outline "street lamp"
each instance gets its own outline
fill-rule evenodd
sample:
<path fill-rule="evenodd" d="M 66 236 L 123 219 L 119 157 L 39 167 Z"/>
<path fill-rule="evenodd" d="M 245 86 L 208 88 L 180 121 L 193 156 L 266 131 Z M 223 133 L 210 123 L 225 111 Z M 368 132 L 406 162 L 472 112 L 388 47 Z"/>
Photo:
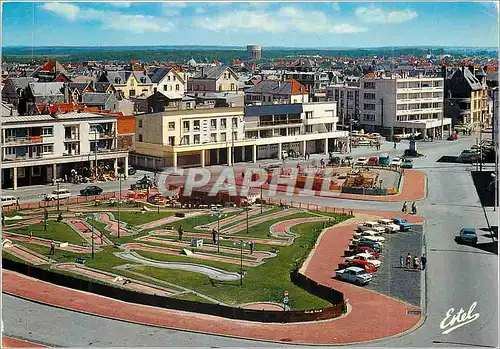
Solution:
<path fill-rule="evenodd" d="M 117 230 L 117 237 L 120 238 L 120 228 L 121 222 L 120 211 L 122 192 L 122 187 L 121 183 L 122 179 L 122 174 L 120 173 L 118 174 L 119 186 L 119 192 L 118 205 L 118 209 Z M 124 174 L 123 175 L 124 177 Z"/>
<path fill-rule="evenodd" d="M 58 181 L 56 182 L 57 188 L 57 213 L 59 214 L 60 209 L 59 196 L 59 190 L 60 182 Z"/>
<path fill-rule="evenodd" d="M 220 221 L 221 213 L 219 209 L 217 211 L 218 228 L 217 229 L 217 252 L 219 255 L 220 251 Z"/>
<path fill-rule="evenodd" d="M 247 198 L 246 205 L 246 232 L 248 235 L 249 231 L 249 205 L 248 200 Z"/>
<path fill-rule="evenodd" d="M 243 286 L 243 250 L 243 246 L 246 245 L 246 242 L 242 240 L 237 241 L 239 242 L 234 242 L 234 244 L 239 244 L 240 246 L 240 286 Z"/>

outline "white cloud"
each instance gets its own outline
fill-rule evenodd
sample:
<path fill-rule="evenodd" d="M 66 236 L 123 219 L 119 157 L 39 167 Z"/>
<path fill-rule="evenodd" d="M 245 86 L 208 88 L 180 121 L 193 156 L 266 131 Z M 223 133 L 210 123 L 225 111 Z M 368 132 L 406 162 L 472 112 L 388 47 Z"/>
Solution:
<path fill-rule="evenodd" d="M 131 4 L 130 2 L 109 2 L 109 4 L 115 7 L 128 8 L 132 5 Z"/>
<path fill-rule="evenodd" d="M 60 16 L 72 21 L 77 19 L 80 9 L 79 7 L 72 4 L 65 3 L 51 2 L 50 3 L 46 3 L 42 5 L 42 9 L 43 8 Z"/>
<path fill-rule="evenodd" d="M 331 2 L 330 5 L 331 9 L 333 9 L 335 11 L 340 11 L 340 6 L 339 2 Z"/>
<path fill-rule="evenodd" d="M 198 14 L 203 14 L 207 11 L 203 8 L 201 7 L 196 7 L 195 9 L 195 13 Z"/>
<path fill-rule="evenodd" d="M 300 10 L 292 6 L 285 6 L 274 12 L 240 10 L 221 14 L 216 16 L 208 17 L 200 17 L 195 20 L 196 24 L 203 28 L 216 31 L 228 30 L 228 31 L 251 30 L 262 32 L 278 33 L 285 32 L 294 31 L 306 33 L 320 33 L 343 34 L 364 32 L 366 29 L 358 27 L 348 24 L 331 21 L 323 12 L 317 11 L 308 11 Z"/>
<path fill-rule="evenodd" d="M 179 16 L 181 13 L 181 9 L 187 6 L 185 2 L 164 2 L 166 3 L 162 3 L 162 13 L 164 16 L 171 17 Z"/>
<path fill-rule="evenodd" d="M 159 17 L 142 15 L 126 14 L 114 11 L 103 11 L 90 8 L 80 8 L 76 5 L 59 3 L 55 6 L 50 6 L 54 3 L 48 3 L 43 5 L 44 9 L 70 20 L 89 21 L 96 21 L 101 23 L 103 29 L 123 31 L 128 31 L 134 33 L 159 32 L 167 32 L 171 30 L 173 26 L 172 21 L 167 21 Z"/>
<path fill-rule="evenodd" d="M 391 23 L 400 23 L 408 21 L 418 17 L 418 13 L 412 10 L 407 9 L 400 11 L 392 11 L 388 12 L 376 7 L 360 7 L 355 10 L 355 13 L 359 20 L 368 23 L 382 23 L 386 24 Z"/>

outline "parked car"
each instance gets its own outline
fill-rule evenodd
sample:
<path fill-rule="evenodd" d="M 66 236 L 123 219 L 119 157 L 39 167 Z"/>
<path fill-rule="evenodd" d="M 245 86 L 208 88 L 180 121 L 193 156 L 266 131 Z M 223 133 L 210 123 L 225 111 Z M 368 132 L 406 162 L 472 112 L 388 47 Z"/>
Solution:
<path fill-rule="evenodd" d="M 148 189 L 152 187 L 153 185 L 153 183 L 149 177 L 145 176 L 143 178 L 139 179 L 136 183 L 131 185 L 131 190 L 142 189 Z"/>
<path fill-rule="evenodd" d="M 459 235 L 455 237 L 455 241 L 459 244 L 469 244 L 473 246 L 475 246 L 477 243 L 478 238 L 477 237 L 476 230 L 473 228 L 462 228 L 460 231 Z"/>
<path fill-rule="evenodd" d="M 335 166 L 340 164 L 341 162 L 341 158 L 339 157 L 330 157 L 328 165 L 329 163 L 329 165 L 333 165 Z"/>
<path fill-rule="evenodd" d="M 371 166 L 374 166 L 378 165 L 378 157 L 370 157 L 368 160 L 367 164 Z"/>
<path fill-rule="evenodd" d="M 385 242 L 386 238 L 381 236 L 377 233 L 373 231 L 365 231 L 363 236 L 360 240 L 368 240 L 377 242 L 381 242 L 381 243 Z"/>
<path fill-rule="evenodd" d="M 399 231 L 400 231 L 400 226 L 394 223 L 393 220 L 389 219 L 379 219 L 377 223 L 381 224 L 379 225 L 383 227 L 384 227 L 386 232 L 389 233 L 395 233 Z"/>
<path fill-rule="evenodd" d="M 357 285 L 363 285 L 367 284 L 371 281 L 373 276 L 367 273 L 365 269 L 352 266 L 354 267 L 349 267 L 345 269 L 335 271 L 335 276 L 337 279 L 353 283 Z"/>
<path fill-rule="evenodd" d="M 454 134 L 450 135 L 447 139 L 447 140 L 452 141 L 458 140 L 458 136 L 457 134 Z"/>
<path fill-rule="evenodd" d="M 366 246 L 359 246 L 361 247 L 357 247 L 356 250 L 359 253 L 368 253 L 378 259 L 381 255 L 380 254 L 381 251 L 375 248 L 373 248 Z"/>
<path fill-rule="evenodd" d="M 339 264 L 338 266 L 339 268 L 337 269 L 345 269 L 351 267 L 358 267 L 363 269 L 368 273 L 373 273 L 377 271 L 378 270 L 376 266 L 372 263 L 367 261 L 361 260 L 355 260 L 351 261 L 345 262 Z"/>
<path fill-rule="evenodd" d="M 99 195 L 100 194 L 103 192 L 103 189 L 97 186 L 87 186 L 87 187 L 81 190 L 80 191 L 80 195 L 85 196 Z"/>
<path fill-rule="evenodd" d="M 366 165 L 368 163 L 368 159 L 365 157 L 359 157 L 356 161 L 355 165 Z"/>
<path fill-rule="evenodd" d="M 402 165 L 402 160 L 400 159 L 402 158 L 397 157 L 393 158 L 391 162 L 391 166 L 398 166 L 398 167 Z"/>
<path fill-rule="evenodd" d="M 393 222 L 397 225 L 399 225 L 401 231 L 406 231 L 410 230 L 412 225 L 409 223 L 403 218 L 392 218 Z"/>
<path fill-rule="evenodd" d="M 380 250 L 382 250 L 382 246 L 383 246 L 381 242 L 371 241 L 372 240 L 361 239 L 355 244 L 359 247 L 364 246 L 366 246 L 379 249 Z"/>
<path fill-rule="evenodd" d="M 1 199 L 1 205 L 2 207 L 6 207 L 14 205 L 17 203 L 17 198 L 13 196 L 2 196 Z"/>
<path fill-rule="evenodd" d="M 373 263 L 377 268 L 380 267 L 380 266 L 382 262 L 378 260 L 372 255 L 368 253 L 359 253 L 355 255 L 350 257 L 346 257 L 345 260 L 347 262 L 359 260 L 366 261 Z"/>
<path fill-rule="evenodd" d="M 60 190 L 55 190 L 51 193 L 46 195 L 45 198 L 46 201 L 50 201 L 57 200 L 66 199 L 72 196 L 69 190 L 67 189 L 58 189 Z"/>
<path fill-rule="evenodd" d="M 403 159 L 403 160 L 401 164 L 401 168 L 409 168 L 409 169 L 413 168 L 413 160 L 408 158 L 407 158 Z"/>
<path fill-rule="evenodd" d="M 381 166 L 388 166 L 390 163 L 390 159 L 388 154 L 386 153 L 384 153 L 379 156 L 378 164 Z"/>
<path fill-rule="evenodd" d="M 377 227 L 379 227 L 379 224 L 376 222 L 372 221 L 369 221 L 358 224 L 357 232 L 361 232 L 365 230 L 373 230 Z"/>

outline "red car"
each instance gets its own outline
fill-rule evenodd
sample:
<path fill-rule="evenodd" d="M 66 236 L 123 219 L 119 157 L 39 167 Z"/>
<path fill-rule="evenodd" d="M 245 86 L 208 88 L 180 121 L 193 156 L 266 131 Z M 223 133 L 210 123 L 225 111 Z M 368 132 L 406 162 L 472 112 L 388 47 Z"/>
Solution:
<path fill-rule="evenodd" d="M 358 253 L 368 253 L 372 255 L 377 259 L 382 256 L 377 252 L 377 251 L 372 248 L 368 246 L 362 246 L 357 249 L 358 251 Z"/>
<path fill-rule="evenodd" d="M 368 273 L 373 273 L 377 271 L 377 267 L 372 263 L 368 261 L 360 260 L 352 260 L 352 261 L 340 263 L 338 266 L 339 269 L 344 269 L 348 267 L 358 267 L 364 269 Z"/>
<path fill-rule="evenodd" d="M 378 165 L 378 157 L 370 157 L 368 160 L 367 165 L 371 166 L 375 166 Z"/>
<path fill-rule="evenodd" d="M 458 139 L 458 136 L 455 134 L 450 135 L 447 139 L 447 140 L 454 141 Z"/>

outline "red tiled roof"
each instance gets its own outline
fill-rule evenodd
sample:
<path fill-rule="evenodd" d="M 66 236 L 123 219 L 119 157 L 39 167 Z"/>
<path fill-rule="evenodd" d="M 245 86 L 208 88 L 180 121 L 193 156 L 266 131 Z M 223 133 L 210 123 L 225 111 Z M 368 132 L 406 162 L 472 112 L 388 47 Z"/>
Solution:
<path fill-rule="evenodd" d="M 57 62 L 51 61 L 50 61 L 46 63 L 42 66 L 41 70 L 44 71 L 50 71 L 55 67 L 56 63 Z"/>
<path fill-rule="evenodd" d="M 291 88 L 291 95 L 300 94 L 308 93 L 308 91 L 306 87 L 296 80 L 294 79 L 289 79 L 284 81 L 291 83 L 292 87 Z"/>

